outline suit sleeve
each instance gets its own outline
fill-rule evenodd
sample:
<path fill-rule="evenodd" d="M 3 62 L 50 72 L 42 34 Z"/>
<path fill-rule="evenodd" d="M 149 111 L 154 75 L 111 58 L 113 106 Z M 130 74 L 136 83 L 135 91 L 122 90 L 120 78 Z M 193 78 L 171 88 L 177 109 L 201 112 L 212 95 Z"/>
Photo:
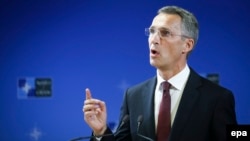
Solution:
<path fill-rule="evenodd" d="M 131 140 L 130 129 L 130 125 L 128 120 L 127 122 L 120 127 L 118 129 L 113 135 L 109 136 L 102 137 L 101 141 L 126 141 Z M 121 109 L 120 113 L 119 126 L 120 126 L 124 116 L 127 115 L 129 115 L 127 105 L 127 90 L 124 95 L 123 101 L 120 111 Z M 107 129 L 104 134 L 112 134 L 112 132 L 110 128 L 107 128 Z M 90 140 L 93 141 L 97 141 L 94 139 Z"/>
<path fill-rule="evenodd" d="M 227 92 L 221 94 L 217 101 L 212 121 L 212 136 L 214 141 L 223 141 L 227 140 L 226 127 L 227 125 L 232 124 L 237 124 L 235 112 L 235 101 L 232 92 L 228 91 L 225 91 Z"/>
<path fill-rule="evenodd" d="M 103 138 L 102 136 L 100 140 L 103 141 L 115 141 L 114 135 L 110 135 L 113 134 L 109 127 L 108 127 L 104 133 L 104 135 L 109 135 L 104 137 Z M 94 137 L 95 138 L 91 138 L 90 141 L 98 141 L 98 139 L 97 139 Z M 92 136 L 94 136 L 94 135 L 92 132 Z"/>
<path fill-rule="evenodd" d="M 115 136 L 116 141 L 124 141 L 133 140 L 131 139 L 130 128 L 130 122 L 131 118 L 129 113 L 128 104 L 128 89 L 127 89 L 124 94 L 123 97 L 123 101 L 121 106 L 120 109 L 119 126 Z M 123 119 L 127 114 L 129 116 L 129 120 L 121 126 L 121 123 Z"/>

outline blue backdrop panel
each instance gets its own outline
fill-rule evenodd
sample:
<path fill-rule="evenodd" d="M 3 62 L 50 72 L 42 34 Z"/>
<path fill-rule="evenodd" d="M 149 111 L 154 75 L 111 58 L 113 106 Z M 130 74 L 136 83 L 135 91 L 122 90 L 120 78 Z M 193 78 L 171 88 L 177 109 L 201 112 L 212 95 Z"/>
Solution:
<path fill-rule="evenodd" d="M 124 91 L 128 87 L 151 77 L 155 75 L 155 69 L 149 65 L 149 58 L 147 38 L 144 34 L 144 28 L 149 26 L 158 9 L 166 5 L 178 5 L 191 11 L 196 15 L 200 25 L 200 37 L 197 45 L 189 60 L 189 65 L 202 74 L 213 73 L 219 74 L 220 84 L 232 90 L 235 94 L 237 118 L 240 124 L 250 124 L 249 83 L 250 62 L 249 62 L 250 50 L 249 46 L 250 36 L 249 2 L 247 0 L 211 1 L 202 0 L 198 1 L 191 0 L 187 1 L 179 0 L 142 0 L 70 0 L 56 1 L 32 0 L 18 1 L 2 0 L 0 4 L 0 93 L 2 97 L 0 101 L 0 140 L 33 140 L 37 141 L 66 140 L 79 136 L 90 135 L 91 131 L 83 120 L 82 106 L 85 96 L 85 88 L 90 88 L 94 97 L 104 100 L 108 108 L 108 121 L 114 126 L 118 119 L 120 106 Z M 19 78 L 50 78 L 52 83 L 51 90 L 53 94 L 49 97 L 19 99 L 18 94 L 18 82 Z"/>

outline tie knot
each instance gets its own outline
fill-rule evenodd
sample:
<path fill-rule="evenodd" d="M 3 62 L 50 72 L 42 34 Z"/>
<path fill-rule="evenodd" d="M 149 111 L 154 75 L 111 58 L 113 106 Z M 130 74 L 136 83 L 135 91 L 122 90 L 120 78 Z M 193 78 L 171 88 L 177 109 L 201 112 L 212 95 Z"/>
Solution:
<path fill-rule="evenodd" d="M 171 86 L 171 85 L 168 81 L 164 81 L 163 83 L 162 81 L 162 86 L 163 90 L 169 90 Z"/>

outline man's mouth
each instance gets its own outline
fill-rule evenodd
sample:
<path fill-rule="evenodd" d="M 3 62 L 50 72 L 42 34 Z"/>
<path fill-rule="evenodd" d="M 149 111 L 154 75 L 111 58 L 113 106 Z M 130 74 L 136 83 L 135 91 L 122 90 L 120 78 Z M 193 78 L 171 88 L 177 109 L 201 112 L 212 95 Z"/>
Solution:
<path fill-rule="evenodd" d="M 158 55 L 159 53 L 157 50 L 153 49 L 150 50 L 150 51 L 152 55 Z"/>

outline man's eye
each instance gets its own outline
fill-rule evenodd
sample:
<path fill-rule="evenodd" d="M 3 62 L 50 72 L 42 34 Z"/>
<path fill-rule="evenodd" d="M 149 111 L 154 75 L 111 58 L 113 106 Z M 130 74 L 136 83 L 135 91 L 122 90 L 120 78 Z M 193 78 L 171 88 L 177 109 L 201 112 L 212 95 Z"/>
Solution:
<path fill-rule="evenodd" d="M 171 34 L 171 32 L 167 30 L 161 30 L 160 32 L 162 37 L 170 36 Z"/>
<path fill-rule="evenodd" d="M 155 33 L 155 29 L 149 29 L 150 34 L 154 34 Z"/>

